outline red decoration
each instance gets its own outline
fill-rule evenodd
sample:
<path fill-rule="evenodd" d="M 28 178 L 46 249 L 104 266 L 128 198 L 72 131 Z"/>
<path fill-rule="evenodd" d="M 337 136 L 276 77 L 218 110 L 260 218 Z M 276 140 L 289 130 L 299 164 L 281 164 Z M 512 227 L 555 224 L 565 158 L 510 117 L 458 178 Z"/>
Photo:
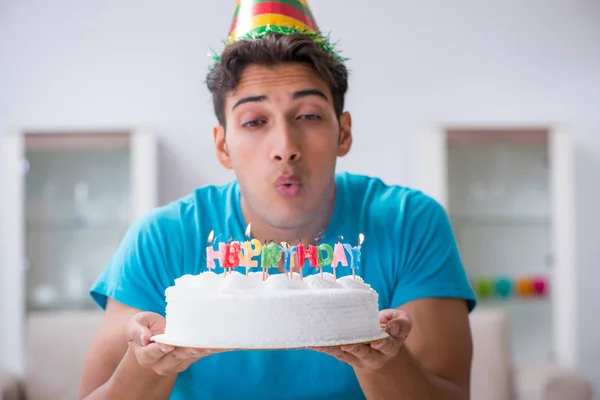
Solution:
<path fill-rule="evenodd" d="M 224 263 L 223 268 L 235 268 L 239 266 L 241 249 L 240 243 L 234 242 L 226 245 L 225 252 Z"/>
<path fill-rule="evenodd" d="M 309 265 L 312 267 L 319 267 L 318 262 L 318 258 L 317 247 L 312 245 L 309 246 L 306 250 L 301 242 L 297 247 L 297 253 L 298 263 L 299 267 L 303 267 L 305 264 L 305 259 L 309 259 Z"/>

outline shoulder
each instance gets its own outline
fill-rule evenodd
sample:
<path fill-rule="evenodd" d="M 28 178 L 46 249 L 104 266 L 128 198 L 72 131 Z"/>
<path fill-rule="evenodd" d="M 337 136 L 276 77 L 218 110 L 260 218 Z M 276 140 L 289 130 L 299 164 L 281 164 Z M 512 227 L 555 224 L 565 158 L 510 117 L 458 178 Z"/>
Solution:
<path fill-rule="evenodd" d="M 367 213 L 370 218 L 381 218 L 389 223 L 395 219 L 402 219 L 405 224 L 415 219 L 445 217 L 446 213 L 442 205 L 435 199 L 420 190 L 406 186 L 389 184 L 379 178 L 363 175 L 341 173 L 336 176 L 337 183 L 341 185 L 354 209 L 359 209 Z"/>
<path fill-rule="evenodd" d="M 166 232 L 175 233 L 181 229 L 198 223 L 199 216 L 205 213 L 214 214 L 215 208 L 222 209 L 228 206 L 228 203 L 234 199 L 234 194 L 237 189 L 237 182 L 231 182 L 223 185 L 207 185 L 196 189 L 184 196 L 158 207 L 139 218 L 134 225 L 136 226 L 138 231 L 155 232 Z"/>

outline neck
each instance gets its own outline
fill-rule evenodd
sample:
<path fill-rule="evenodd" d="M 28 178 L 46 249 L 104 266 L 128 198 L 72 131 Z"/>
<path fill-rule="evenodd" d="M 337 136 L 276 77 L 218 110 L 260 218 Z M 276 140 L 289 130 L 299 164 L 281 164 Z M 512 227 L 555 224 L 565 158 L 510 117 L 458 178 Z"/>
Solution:
<path fill-rule="evenodd" d="M 241 198 L 241 205 L 243 216 L 246 221 L 252 221 L 252 237 L 263 243 L 270 241 L 277 243 L 285 242 L 291 245 L 296 245 L 301 241 L 305 246 L 317 244 L 321 239 L 332 216 L 335 207 L 336 189 L 334 184 L 333 194 L 329 201 L 325 202 L 325 205 L 316 219 L 306 226 L 287 228 L 283 228 L 274 227 L 257 216 L 250 208 L 245 201 L 243 195 Z"/>

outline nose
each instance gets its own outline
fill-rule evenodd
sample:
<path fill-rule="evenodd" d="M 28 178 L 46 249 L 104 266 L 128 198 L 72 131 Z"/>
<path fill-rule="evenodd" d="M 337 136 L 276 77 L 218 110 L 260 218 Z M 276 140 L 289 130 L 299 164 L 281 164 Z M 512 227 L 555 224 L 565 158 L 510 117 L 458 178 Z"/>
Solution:
<path fill-rule="evenodd" d="M 286 124 L 286 125 L 274 132 L 274 144 L 271 155 L 271 159 L 276 162 L 297 163 L 301 158 L 301 154 L 300 147 L 298 143 L 298 138 L 293 129 L 293 128 Z"/>

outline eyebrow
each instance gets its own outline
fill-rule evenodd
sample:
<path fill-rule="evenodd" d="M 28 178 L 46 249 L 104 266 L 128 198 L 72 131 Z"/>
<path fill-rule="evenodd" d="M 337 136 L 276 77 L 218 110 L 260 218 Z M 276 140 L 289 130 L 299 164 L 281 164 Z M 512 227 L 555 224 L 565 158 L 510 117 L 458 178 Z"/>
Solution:
<path fill-rule="evenodd" d="M 329 100 L 325 94 L 321 91 L 317 89 L 306 89 L 308 90 L 303 90 L 295 92 L 293 95 L 293 99 L 296 100 L 304 97 L 311 96 L 315 96 L 322 97 L 325 101 L 329 102 Z"/>
<path fill-rule="evenodd" d="M 261 96 L 251 96 L 243 98 L 239 100 L 233 105 L 232 110 L 233 110 L 237 107 L 243 104 L 251 102 L 259 102 L 263 101 L 267 99 L 267 96 L 263 95 L 259 95 Z"/>
<path fill-rule="evenodd" d="M 325 93 L 320 90 L 316 89 L 307 89 L 294 92 L 292 98 L 295 100 L 310 96 L 317 96 L 322 98 L 329 103 L 329 100 L 325 94 Z M 257 96 L 251 96 L 243 98 L 239 100 L 233 105 L 232 110 L 241 105 L 246 103 L 255 102 L 261 102 L 266 100 L 269 98 L 265 95 L 259 95 Z"/>

